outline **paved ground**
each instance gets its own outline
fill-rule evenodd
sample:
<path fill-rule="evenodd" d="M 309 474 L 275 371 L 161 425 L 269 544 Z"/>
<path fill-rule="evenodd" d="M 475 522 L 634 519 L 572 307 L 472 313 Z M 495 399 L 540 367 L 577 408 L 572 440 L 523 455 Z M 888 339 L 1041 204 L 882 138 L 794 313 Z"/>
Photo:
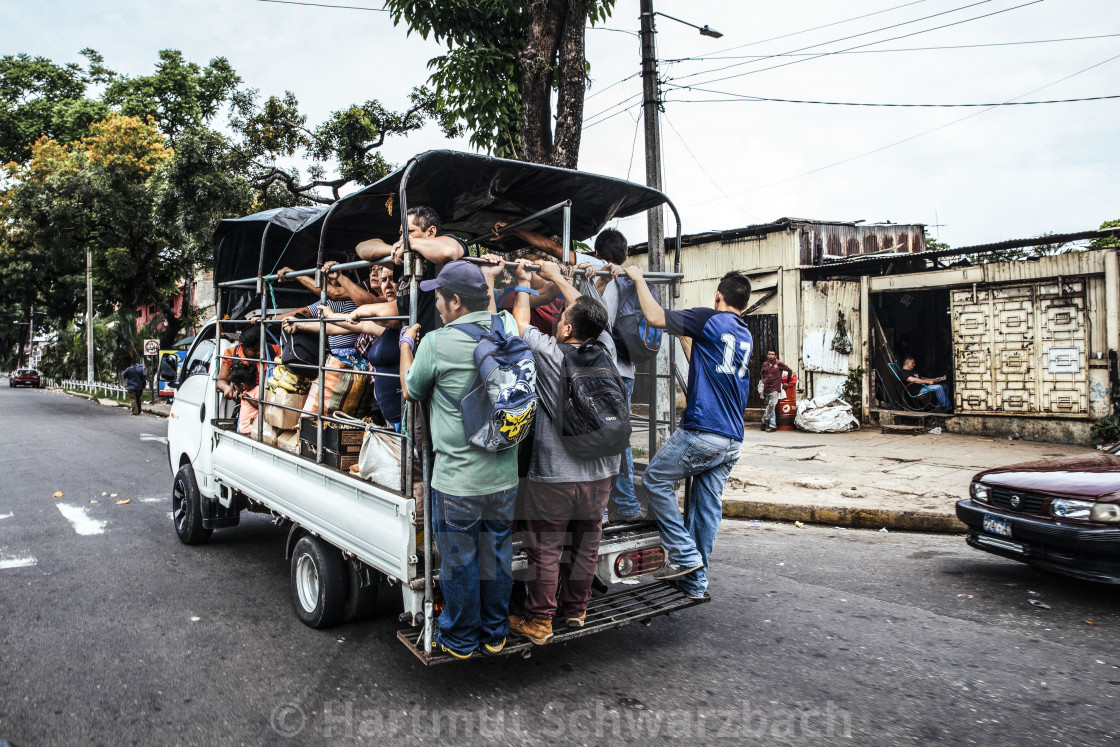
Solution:
<path fill-rule="evenodd" d="M 5 605 L 0 621 L 0 737 L 22 746 L 49 744 L 351 744 L 484 743 L 488 745 L 660 743 L 797 744 L 1105 744 L 1113 741 L 1120 663 L 1115 644 L 1120 602 L 1111 588 L 1061 578 L 969 549 L 960 537 L 725 521 L 713 560 L 713 602 L 667 618 L 536 651 L 530 659 L 479 660 L 425 671 L 397 641 L 394 601 L 386 594 L 382 616 L 369 623 L 316 632 L 301 625 L 290 608 L 283 532 L 255 514 L 235 529 L 217 531 L 208 547 L 184 547 L 172 534 L 162 420 L 44 391 L 0 389 L 0 597 Z M 1043 599 L 1052 609 L 1029 605 L 1028 599 Z"/>
<path fill-rule="evenodd" d="M 1093 451 L 1088 447 L 951 434 L 885 435 L 876 427 L 844 434 L 815 434 L 796 431 L 761 432 L 755 424 L 747 424 L 742 458 L 734 469 L 725 492 L 725 517 L 802 522 L 845 527 L 961 533 L 965 527 L 955 517 L 954 504 L 966 495 L 973 474 L 985 468 Z M 146 406 L 151 413 L 167 414 L 167 405 Z M 645 446 L 645 432 L 637 432 L 634 443 Z"/>

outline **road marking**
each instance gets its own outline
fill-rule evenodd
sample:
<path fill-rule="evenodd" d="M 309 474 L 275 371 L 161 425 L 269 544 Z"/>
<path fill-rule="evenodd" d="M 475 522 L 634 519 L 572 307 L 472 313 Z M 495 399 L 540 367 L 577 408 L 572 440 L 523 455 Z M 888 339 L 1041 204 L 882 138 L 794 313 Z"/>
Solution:
<path fill-rule="evenodd" d="M 166 444 L 169 442 L 165 436 L 158 436 L 153 434 L 141 433 L 140 438 L 141 441 L 154 441 Z"/>
<path fill-rule="evenodd" d="M 70 522 L 77 534 L 82 535 L 96 535 L 101 534 L 105 531 L 106 521 L 93 519 L 89 516 L 87 508 L 60 503 L 55 504 L 62 515 Z"/>
<path fill-rule="evenodd" d="M 8 569 L 35 566 L 37 563 L 37 559 L 31 555 L 26 557 L 0 557 L 0 569 Z"/>
<path fill-rule="evenodd" d="M 0 520 L 6 519 L 7 518 L 11 518 L 14 514 L 10 512 L 6 514 L 0 514 Z"/>
<path fill-rule="evenodd" d="M 150 497 L 146 498 L 139 499 L 145 503 L 161 503 L 167 500 L 163 497 Z"/>

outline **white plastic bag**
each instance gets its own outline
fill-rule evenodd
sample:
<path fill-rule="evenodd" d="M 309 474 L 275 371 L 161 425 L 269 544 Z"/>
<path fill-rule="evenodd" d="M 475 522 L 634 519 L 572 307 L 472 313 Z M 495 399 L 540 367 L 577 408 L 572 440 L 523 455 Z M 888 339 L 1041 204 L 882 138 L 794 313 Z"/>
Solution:
<path fill-rule="evenodd" d="M 852 413 L 851 405 L 844 401 L 833 396 L 823 396 L 812 400 L 798 400 L 795 418 L 795 426 L 801 430 L 820 433 L 833 432 L 843 432 L 856 430 L 861 426 Z"/>
<path fill-rule="evenodd" d="M 367 430 L 364 437 L 358 460 L 359 477 L 393 489 L 399 489 L 400 479 L 400 449 L 396 439 L 384 434 Z"/>

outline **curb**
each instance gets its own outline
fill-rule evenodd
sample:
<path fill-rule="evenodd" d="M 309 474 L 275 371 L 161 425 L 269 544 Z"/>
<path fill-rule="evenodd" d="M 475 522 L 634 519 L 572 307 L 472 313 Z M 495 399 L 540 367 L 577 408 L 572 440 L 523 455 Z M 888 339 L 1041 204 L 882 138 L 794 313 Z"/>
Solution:
<path fill-rule="evenodd" d="M 962 534 L 966 532 L 966 526 L 954 517 L 902 510 L 870 509 L 839 507 L 827 507 L 725 499 L 723 503 L 723 517 L 729 518 L 811 523 L 852 528 L 941 533 Z"/>
<path fill-rule="evenodd" d="M 52 388 L 52 390 L 73 396 L 96 402 L 102 406 L 119 407 L 124 407 L 128 404 L 112 400 L 102 399 L 87 393 L 59 388 Z M 142 412 L 165 418 L 168 418 L 168 413 L 159 411 L 149 406 L 142 405 Z"/>

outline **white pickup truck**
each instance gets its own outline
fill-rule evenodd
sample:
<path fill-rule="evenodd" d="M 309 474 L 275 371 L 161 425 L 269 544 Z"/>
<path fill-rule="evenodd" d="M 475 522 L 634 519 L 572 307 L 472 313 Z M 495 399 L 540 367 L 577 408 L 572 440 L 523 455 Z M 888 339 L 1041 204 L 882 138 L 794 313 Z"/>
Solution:
<path fill-rule="evenodd" d="M 176 393 L 168 424 L 169 461 L 174 477 L 172 499 L 175 531 L 182 543 L 204 545 L 214 530 L 238 525 L 242 511 L 266 514 L 288 529 L 286 556 L 291 562 L 291 601 L 300 620 L 318 629 L 371 616 L 379 593 L 399 590 L 402 602 L 400 639 L 427 664 L 443 663 L 451 658 L 429 653 L 433 618 L 440 605 L 437 559 L 423 505 L 398 485 L 380 485 L 322 463 L 322 458 L 301 456 L 258 439 L 259 432 L 239 435 L 232 417 L 237 403 L 221 395 L 216 386 L 221 356 L 233 346 L 234 323 L 211 320 L 196 337 L 175 378 Z M 428 169 L 447 177 L 448 169 L 472 169 L 471 173 L 489 177 L 491 185 L 536 169 L 546 177 L 560 170 L 480 156 L 434 152 L 414 158 L 405 169 L 325 210 L 284 209 L 224 222 L 215 240 L 215 282 L 219 299 L 218 320 L 228 308 L 261 309 L 266 320 L 277 310 L 268 308 L 272 275 L 238 276 L 233 254 L 260 247 L 261 257 L 250 264 L 267 270 L 278 250 L 287 262 L 291 246 L 317 246 L 315 268 L 336 257 L 330 253 L 329 228 L 349 242 L 353 235 L 386 233 L 384 226 L 369 225 L 359 205 L 351 204 L 366 191 L 381 195 L 404 191 L 410 173 L 414 190 Z M 557 641 L 594 633 L 698 604 L 670 585 L 644 577 L 661 566 L 664 556 L 654 524 L 606 525 L 598 559 L 598 577 L 609 586 L 593 597 L 584 629 L 559 629 Z M 615 209 L 584 217 L 578 239 L 594 233 L 610 218 L 646 209 L 652 190 L 625 182 L 572 172 L 561 172 L 569 189 L 608 182 L 614 191 L 600 196 Z M 547 203 L 519 224 L 547 228 L 549 216 L 564 212 L 565 230 L 577 222 L 574 207 Z M 492 215 L 475 207 L 479 220 L 457 219 L 450 227 L 464 233 L 476 225 L 492 224 Z M 515 540 L 513 568 L 515 578 L 525 576 L 526 558 Z M 529 655 L 529 643 L 512 640 L 505 652 Z M 425 454 L 423 501 L 430 501 L 427 480 L 430 454 Z M 340 206 L 352 209 L 354 226 L 346 226 Z M 636 195 L 629 203 L 618 195 Z M 403 204 L 393 224 L 405 213 Z M 429 191 L 423 199 L 435 202 Z"/>

